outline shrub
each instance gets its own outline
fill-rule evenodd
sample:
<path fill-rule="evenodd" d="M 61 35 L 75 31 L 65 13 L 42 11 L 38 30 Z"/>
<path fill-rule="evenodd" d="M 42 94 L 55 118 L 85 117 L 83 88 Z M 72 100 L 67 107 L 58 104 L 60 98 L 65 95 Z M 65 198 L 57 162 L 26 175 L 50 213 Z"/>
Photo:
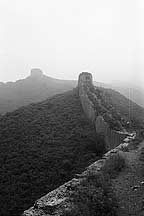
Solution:
<path fill-rule="evenodd" d="M 107 159 L 103 168 L 103 171 L 111 176 L 116 174 L 122 170 L 125 166 L 126 164 L 125 159 L 121 153 L 119 152 L 120 153 L 115 153 L 110 155 L 108 159 Z"/>
<path fill-rule="evenodd" d="M 91 173 L 84 181 L 84 182 L 79 185 L 75 190 L 70 199 L 73 207 L 71 211 L 67 212 L 64 213 L 64 216 L 116 216 L 117 203 L 115 198 L 112 192 L 111 185 L 108 177 L 107 177 L 102 174 L 95 174 Z"/>
<path fill-rule="evenodd" d="M 129 146 L 127 145 L 122 145 L 121 147 L 121 151 L 125 152 L 129 152 Z"/>
<path fill-rule="evenodd" d="M 102 156 L 106 151 L 106 143 L 104 137 L 105 136 L 99 135 L 98 135 L 95 137 L 96 141 L 94 142 L 89 142 L 87 146 L 86 145 L 87 150 L 95 153 L 100 156 Z"/>

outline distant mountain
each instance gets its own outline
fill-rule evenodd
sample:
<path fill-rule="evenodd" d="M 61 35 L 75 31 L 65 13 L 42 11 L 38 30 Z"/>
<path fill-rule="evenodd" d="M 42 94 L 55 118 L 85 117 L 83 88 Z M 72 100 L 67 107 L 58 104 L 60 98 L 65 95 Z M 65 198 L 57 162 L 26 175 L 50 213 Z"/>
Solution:
<path fill-rule="evenodd" d="M 6 112 L 10 112 L 22 106 L 25 106 L 31 103 L 34 103 L 42 101 L 56 94 L 62 93 L 66 91 L 71 90 L 77 85 L 77 81 L 75 80 L 63 80 L 57 79 L 44 75 L 42 71 L 39 69 L 32 69 L 31 72 L 30 76 L 24 79 L 16 81 L 17 82 L 8 82 L 6 83 L 0 82 L 0 114 L 5 114 Z M 126 85 L 119 83 L 106 84 L 94 81 L 94 85 L 101 87 L 114 89 L 118 91 L 125 96 L 135 102 L 139 105 L 144 107 L 144 90 L 137 87 Z"/>
<path fill-rule="evenodd" d="M 143 107 L 144 107 L 144 88 L 137 86 L 133 85 L 130 83 L 114 82 L 112 84 L 111 82 L 110 88 L 112 88 L 118 91 L 125 96 L 135 102 L 139 105 Z"/>
<path fill-rule="evenodd" d="M 28 104 L 41 101 L 48 98 L 49 97 L 54 95 L 60 93 L 73 89 L 76 85 L 76 81 L 68 80 L 61 80 L 52 78 L 45 75 L 44 75 L 40 69 L 32 69 L 31 72 L 30 76 L 24 79 L 16 81 L 17 82 L 10 82 L 4 83 L 0 82 L 0 114 L 4 114 L 4 113 L 12 111 L 22 106 L 28 105 Z"/>

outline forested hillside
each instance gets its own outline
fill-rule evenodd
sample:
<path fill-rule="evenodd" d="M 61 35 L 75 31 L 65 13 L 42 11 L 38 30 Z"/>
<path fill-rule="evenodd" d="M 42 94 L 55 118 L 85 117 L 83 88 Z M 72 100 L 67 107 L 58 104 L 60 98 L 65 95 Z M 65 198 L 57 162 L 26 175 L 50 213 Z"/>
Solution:
<path fill-rule="evenodd" d="M 105 97 L 108 104 L 112 104 L 113 108 L 118 112 L 125 116 L 131 121 L 132 125 L 133 128 L 142 127 L 143 127 L 144 123 L 144 108 L 143 108 L 130 100 L 118 92 L 114 90 L 110 89 L 106 89 L 102 88 L 104 92 Z"/>
<path fill-rule="evenodd" d="M 54 189 L 66 181 L 72 178 L 75 174 L 80 172 L 88 165 L 99 158 L 99 157 L 105 150 L 103 140 L 95 136 L 95 129 L 85 117 L 82 110 L 77 91 L 75 90 L 59 95 L 40 103 L 21 108 L 11 113 L 6 114 L 0 121 L 0 164 L 2 164 L 0 171 L 1 180 L 0 187 L 0 203 L 1 201 L 0 215 L 6 216 L 10 216 L 22 213 L 24 209 L 26 209 L 33 204 L 36 199 Z"/>
<path fill-rule="evenodd" d="M 94 126 L 89 122 L 83 112 L 80 101 L 77 88 L 74 90 L 61 94 L 55 96 L 42 102 L 23 107 L 11 113 L 8 113 L 0 118 L 0 165 L 1 163 L 0 174 L 1 177 L 0 182 L 0 203 L 1 201 L 0 215 L 5 216 L 14 216 L 21 213 L 26 209 L 32 205 L 34 201 L 50 191 L 56 188 L 82 171 L 93 162 L 100 158 L 105 151 L 105 146 L 104 139 L 101 137 L 96 135 Z M 122 116 L 130 117 L 132 121 L 132 126 L 139 127 L 144 111 L 140 107 L 135 104 L 131 103 L 135 109 L 134 109 L 132 113 L 129 107 L 130 102 L 123 96 L 113 91 L 99 88 L 98 91 L 103 99 L 105 106 L 111 106 L 113 111 L 116 109 L 120 112 Z"/>

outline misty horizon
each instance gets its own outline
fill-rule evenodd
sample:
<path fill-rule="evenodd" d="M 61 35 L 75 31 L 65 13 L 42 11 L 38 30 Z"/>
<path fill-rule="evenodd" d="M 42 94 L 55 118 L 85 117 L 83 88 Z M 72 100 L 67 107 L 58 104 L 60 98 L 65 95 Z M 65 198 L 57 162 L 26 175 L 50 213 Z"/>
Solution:
<path fill-rule="evenodd" d="M 41 70 L 40 68 L 36 68 L 32 68 L 25 76 L 18 79 L 13 80 L 1 81 L 0 79 L 0 83 L 2 83 L 6 84 L 12 82 L 16 82 L 20 80 L 23 80 L 27 78 L 32 76 L 31 72 L 33 69 L 36 70 L 34 69 L 38 70 L 37 69 L 41 71 L 43 76 L 45 76 L 53 79 L 64 80 L 74 81 L 77 82 L 79 74 L 82 72 L 88 72 L 93 74 L 91 75 L 96 74 L 91 72 L 92 71 L 82 71 L 78 73 L 77 72 L 77 77 L 74 79 L 65 79 L 61 77 L 59 77 L 49 76 L 49 73 Z M 129 81 L 129 82 L 125 80 L 121 80 L 121 81 L 117 79 L 109 81 L 103 80 L 105 81 L 99 80 L 94 79 L 93 81 L 96 82 L 105 84 L 110 85 L 124 85 L 122 86 L 126 87 L 124 86 L 129 84 L 130 86 L 128 87 L 132 87 L 144 89 L 143 86 L 139 86 L 138 83 L 134 83 Z"/>
<path fill-rule="evenodd" d="M 60 79 L 71 80 L 76 80 L 80 72 L 87 71 L 92 73 L 95 81 L 109 83 L 115 80 L 122 82 L 131 83 L 143 87 L 144 85 L 144 77 L 143 73 L 144 69 L 144 30 L 143 26 L 144 20 L 144 3 L 140 0 L 117 1 L 111 0 L 109 1 L 103 0 L 99 2 L 93 0 L 89 2 L 78 1 L 68 2 L 66 0 L 58 1 L 32 1 L 15 0 L 11 2 L 0 0 L 0 10 L 1 38 L 0 43 L 1 49 L 0 82 L 15 81 L 27 77 L 31 68 L 39 68 L 48 76 Z"/>

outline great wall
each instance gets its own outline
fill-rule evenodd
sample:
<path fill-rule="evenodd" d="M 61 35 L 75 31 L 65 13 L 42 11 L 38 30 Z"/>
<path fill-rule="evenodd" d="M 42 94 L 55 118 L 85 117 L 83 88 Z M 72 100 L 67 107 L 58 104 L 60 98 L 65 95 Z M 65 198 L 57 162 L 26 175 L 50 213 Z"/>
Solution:
<path fill-rule="evenodd" d="M 78 87 L 80 100 L 82 105 L 83 110 L 88 119 L 91 121 L 95 124 L 96 133 L 99 134 L 103 135 L 105 137 L 105 141 L 107 145 L 108 149 L 114 148 L 115 146 L 119 145 L 122 141 L 127 135 L 126 131 L 123 128 L 119 121 L 119 129 L 118 131 L 110 128 L 109 124 L 104 118 L 104 117 L 106 114 L 110 116 L 108 117 L 111 118 L 111 114 L 109 114 L 109 110 L 108 110 L 102 105 L 101 101 L 98 97 L 94 90 L 95 90 L 95 87 L 93 86 L 92 75 L 89 73 L 84 72 L 79 75 Z M 102 116 L 102 109 L 104 114 Z M 100 111 L 96 109 L 98 109 L 99 106 Z"/>
<path fill-rule="evenodd" d="M 110 127 L 109 122 L 105 116 L 109 114 L 109 118 L 112 118 L 108 109 L 102 105 L 100 97 L 96 93 L 97 91 L 93 85 L 92 76 L 90 73 L 84 72 L 79 75 L 78 87 L 79 95 L 82 107 L 85 114 L 88 119 L 95 125 L 96 133 L 104 137 L 107 149 L 107 153 L 103 155 L 103 157 L 85 169 L 83 173 L 76 175 L 76 177 L 71 180 L 58 188 L 48 193 L 48 194 L 37 200 L 31 208 L 23 212 L 23 216 L 49 216 L 53 215 L 58 216 L 63 215 L 62 213 L 63 209 L 71 209 L 71 203 L 69 202 L 69 198 L 72 191 L 75 186 L 80 185 L 89 174 L 92 170 L 95 173 L 102 172 L 103 168 L 112 155 L 122 152 L 124 148 L 126 148 L 136 136 L 136 133 L 128 133 L 123 127 L 119 121 L 117 129 Z"/>

